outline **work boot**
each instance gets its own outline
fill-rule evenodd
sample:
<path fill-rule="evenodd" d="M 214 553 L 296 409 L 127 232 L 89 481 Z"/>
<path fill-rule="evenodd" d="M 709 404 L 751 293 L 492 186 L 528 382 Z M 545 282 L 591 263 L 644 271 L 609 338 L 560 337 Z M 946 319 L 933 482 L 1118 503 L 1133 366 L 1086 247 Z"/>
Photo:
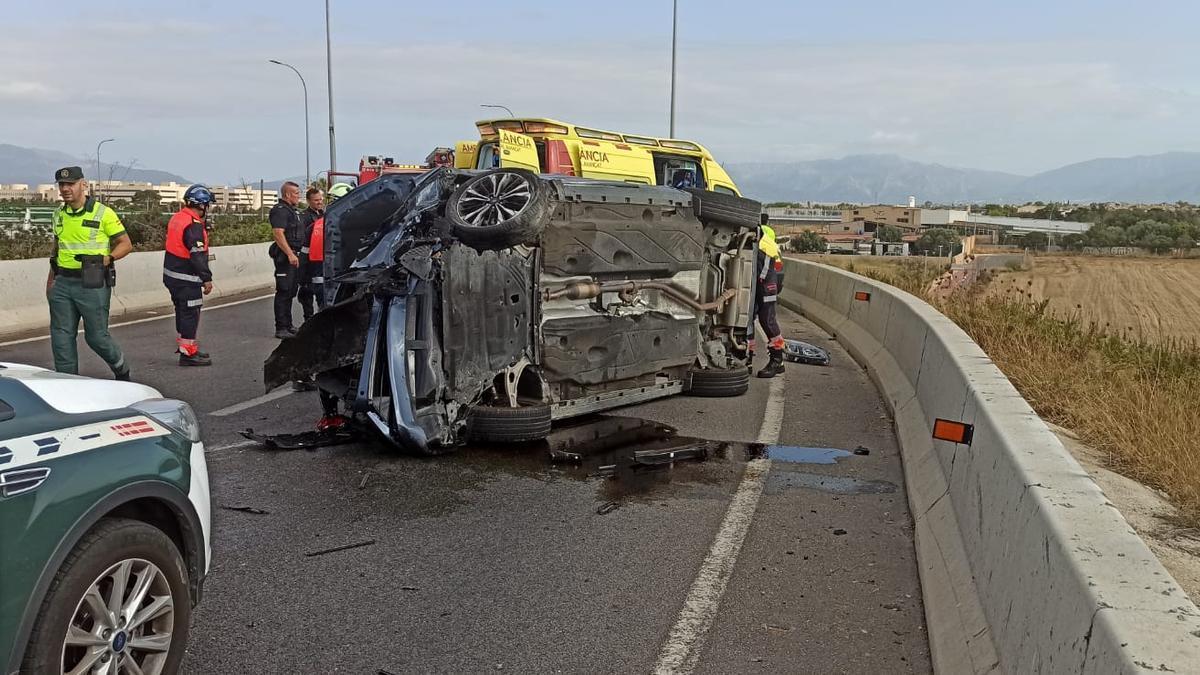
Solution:
<path fill-rule="evenodd" d="M 131 381 L 131 370 L 128 368 L 121 373 L 115 374 L 114 375 L 115 380 L 120 381 Z"/>
<path fill-rule="evenodd" d="M 287 327 L 282 328 L 277 328 L 275 332 L 275 337 L 278 339 L 287 339 L 295 336 L 297 332 L 295 328 Z"/>
<path fill-rule="evenodd" d="M 757 378 L 771 378 L 784 373 L 783 358 L 783 354 L 782 350 L 771 349 L 769 352 L 769 361 L 757 374 Z"/>
<path fill-rule="evenodd" d="M 203 351 L 197 350 L 194 355 L 204 359 L 209 359 L 210 357 L 209 353 Z M 183 352 L 177 348 L 176 353 L 184 356 L 184 352 Z"/>
<path fill-rule="evenodd" d="M 213 364 L 208 354 L 198 352 L 192 356 L 180 352 L 178 366 L 209 366 Z"/>

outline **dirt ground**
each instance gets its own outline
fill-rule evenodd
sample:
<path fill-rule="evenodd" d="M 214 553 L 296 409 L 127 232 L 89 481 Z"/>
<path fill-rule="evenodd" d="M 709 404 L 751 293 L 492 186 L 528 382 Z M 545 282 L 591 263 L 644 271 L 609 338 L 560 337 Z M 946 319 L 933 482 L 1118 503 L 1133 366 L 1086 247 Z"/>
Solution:
<path fill-rule="evenodd" d="M 1165 338 L 1192 340 L 1200 338 L 1200 260 L 1161 258 L 1109 258 L 1074 256 L 1040 256 L 1033 258 L 1033 270 L 1000 274 L 992 285 L 992 292 L 1010 292 L 1014 288 L 1031 293 L 1034 300 L 1049 299 L 1051 309 L 1059 316 L 1076 314 L 1085 321 L 1107 326 L 1114 332 L 1128 331 L 1131 336 L 1157 340 Z"/>

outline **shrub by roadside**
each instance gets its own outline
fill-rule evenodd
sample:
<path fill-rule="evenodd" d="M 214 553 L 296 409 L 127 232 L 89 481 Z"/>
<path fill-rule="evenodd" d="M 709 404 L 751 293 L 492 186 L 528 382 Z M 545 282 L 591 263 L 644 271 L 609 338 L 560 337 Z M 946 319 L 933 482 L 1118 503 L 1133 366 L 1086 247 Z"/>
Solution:
<path fill-rule="evenodd" d="M 267 222 L 250 222 L 218 217 L 209 234 L 211 246 L 220 246 L 266 242 L 271 240 L 271 228 Z M 0 237 L 0 260 L 7 260 L 49 257 L 52 245 L 52 237 L 46 232 L 18 232 L 8 237 Z M 161 220 L 133 217 L 126 220 L 124 224 L 136 251 L 161 251 L 164 247 L 166 220 Z"/>

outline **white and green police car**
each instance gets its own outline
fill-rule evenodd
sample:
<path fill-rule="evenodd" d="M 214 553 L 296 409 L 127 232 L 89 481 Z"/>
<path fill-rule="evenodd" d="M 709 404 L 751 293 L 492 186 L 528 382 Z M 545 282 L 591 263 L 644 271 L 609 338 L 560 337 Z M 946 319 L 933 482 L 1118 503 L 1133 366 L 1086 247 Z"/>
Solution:
<path fill-rule="evenodd" d="M 207 468 L 196 418 L 187 403 L 162 398 L 158 391 L 140 384 L 65 375 L 29 366 L 0 362 L 0 669 L 0 673 L 173 673 L 178 670 L 186 645 L 192 608 L 199 599 L 210 556 L 210 510 Z"/>

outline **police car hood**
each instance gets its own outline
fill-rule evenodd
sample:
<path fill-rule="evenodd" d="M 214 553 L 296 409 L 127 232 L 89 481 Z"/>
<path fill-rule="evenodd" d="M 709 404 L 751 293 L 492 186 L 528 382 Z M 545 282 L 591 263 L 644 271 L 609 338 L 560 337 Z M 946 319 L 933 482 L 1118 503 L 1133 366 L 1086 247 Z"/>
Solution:
<path fill-rule="evenodd" d="M 139 401 L 163 397 L 156 389 L 137 383 L 98 379 L 60 373 L 42 368 L 23 364 L 0 362 L 0 377 L 13 379 L 22 383 L 53 408 L 68 415 L 123 408 Z"/>

